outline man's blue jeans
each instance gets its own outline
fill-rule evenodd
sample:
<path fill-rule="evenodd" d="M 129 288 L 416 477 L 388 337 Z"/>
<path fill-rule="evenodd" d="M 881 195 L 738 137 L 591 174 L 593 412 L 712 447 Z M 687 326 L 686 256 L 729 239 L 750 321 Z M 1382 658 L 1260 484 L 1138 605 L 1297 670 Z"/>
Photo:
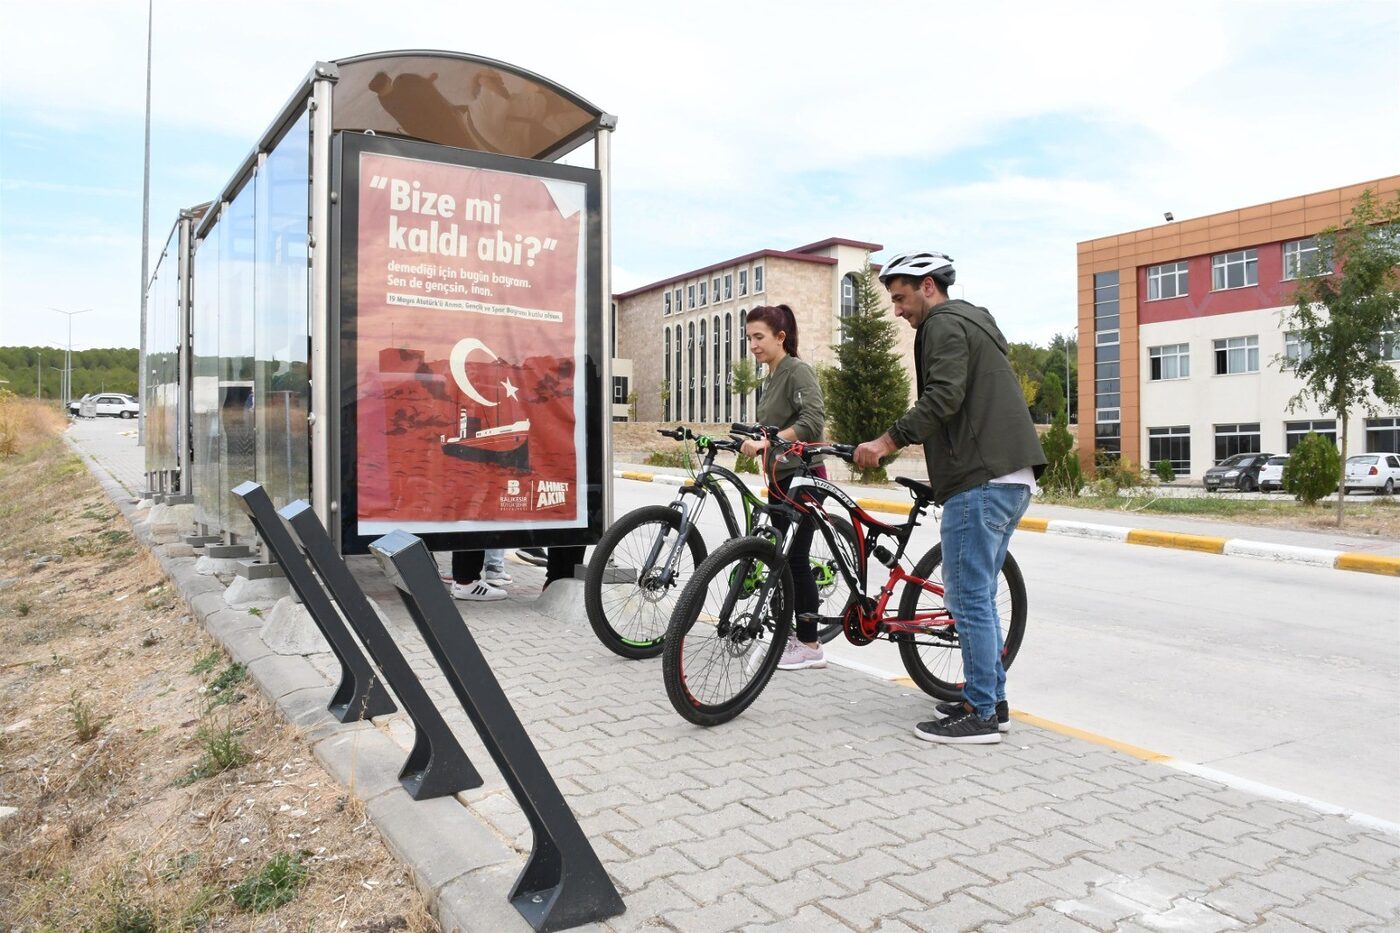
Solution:
<path fill-rule="evenodd" d="M 1030 501 L 1030 487 L 1020 484 L 986 483 L 950 497 L 944 505 L 941 521 L 942 567 L 945 603 L 957 627 L 965 678 L 964 697 L 983 720 L 995 716 L 995 703 L 1005 699 L 1005 671 L 1001 661 L 1002 639 L 996 608 L 996 592 L 1001 568 L 1007 553 L 1010 539 Z"/>

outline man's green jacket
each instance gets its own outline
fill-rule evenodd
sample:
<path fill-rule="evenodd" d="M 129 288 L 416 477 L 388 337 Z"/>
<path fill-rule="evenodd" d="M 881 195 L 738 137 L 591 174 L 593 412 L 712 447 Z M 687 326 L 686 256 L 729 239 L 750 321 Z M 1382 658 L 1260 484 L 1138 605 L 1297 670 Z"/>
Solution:
<path fill-rule="evenodd" d="M 939 505 L 955 494 L 1031 466 L 1038 477 L 1046 461 L 1018 379 L 1006 357 L 1008 345 L 989 311 L 961 300 L 951 300 L 933 307 L 917 329 L 915 343 L 917 397 L 912 407 L 890 428 L 890 435 L 900 447 L 922 442 L 931 485 Z"/>

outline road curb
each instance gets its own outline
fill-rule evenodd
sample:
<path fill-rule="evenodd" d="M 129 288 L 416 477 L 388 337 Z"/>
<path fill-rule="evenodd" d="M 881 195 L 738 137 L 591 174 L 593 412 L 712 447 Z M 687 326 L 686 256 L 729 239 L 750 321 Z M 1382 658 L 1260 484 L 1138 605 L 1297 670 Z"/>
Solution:
<path fill-rule="evenodd" d="M 1025 517 L 1018 526 L 1018 530 L 1066 536 L 1269 561 L 1294 563 L 1342 570 L 1400 577 L 1400 558 L 1356 552 L 1347 552 L 1155 529 L 1137 529 L 1111 525 L 1031 517 Z M 672 485 L 688 484 L 690 479 L 672 474 L 659 474 L 636 471 L 613 470 L 615 478 Z M 910 505 L 885 499 L 856 498 L 856 503 L 868 511 L 907 515 Z"/>

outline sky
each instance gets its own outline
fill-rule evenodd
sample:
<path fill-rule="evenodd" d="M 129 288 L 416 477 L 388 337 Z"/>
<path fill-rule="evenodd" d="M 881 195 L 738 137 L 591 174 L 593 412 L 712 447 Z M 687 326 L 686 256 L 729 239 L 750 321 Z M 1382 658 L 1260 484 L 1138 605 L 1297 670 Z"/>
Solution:
<path fill-rule="evenodd" d="M 903 249 L 936 249 L 954 257 L 965 298 L 992 310 L 1009 339 L 1042 343 L 1074 327 L 1077 241 L 1187 218 L 1400 173 L 1400 3 L 1390 0 L 1339 2 L 1180 2 L 1175 4 L 940 2 L 633 3 L 307 0 L 154 0 L 150 239 L 153 265 L 180 209 L 215 197 L 315 62 L 390 49 L 442 48 L 499 59 L 542 74 L 620 118 L 612 153 L 613 290 L 621 291 L 763 248 L 784 249 L 833 236 L 884 244 L 877 261 Z M 5 27 L 0 36 L 0 345 L 67 345 L 71 310 L 73 348 L 138 346 L 147 4 L 138 0 L 3 1 Z"/>

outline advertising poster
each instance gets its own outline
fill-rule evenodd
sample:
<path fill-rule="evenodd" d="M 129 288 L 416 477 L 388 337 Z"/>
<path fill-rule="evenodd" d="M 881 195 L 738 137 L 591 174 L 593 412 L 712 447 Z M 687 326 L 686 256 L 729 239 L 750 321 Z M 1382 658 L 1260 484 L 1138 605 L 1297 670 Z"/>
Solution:
<path fill-rule="evenodd" d="M 589 528 L 587 368 L 589 187 L 585 181 L 540 176 L 466 164 L 363 151 L 344 156 L 358 160 L 353 207 L 355 224 L 353 337 L 353 360 L 341 359 L 342 374 L 353 364 L 354 381 L 353 432 L 353 514 L 348 532 L 363 538 L 399 529 L 420 535 L 497 533 L 470 546 L 523 543 L 539 536 L 499 533 Z"/>

